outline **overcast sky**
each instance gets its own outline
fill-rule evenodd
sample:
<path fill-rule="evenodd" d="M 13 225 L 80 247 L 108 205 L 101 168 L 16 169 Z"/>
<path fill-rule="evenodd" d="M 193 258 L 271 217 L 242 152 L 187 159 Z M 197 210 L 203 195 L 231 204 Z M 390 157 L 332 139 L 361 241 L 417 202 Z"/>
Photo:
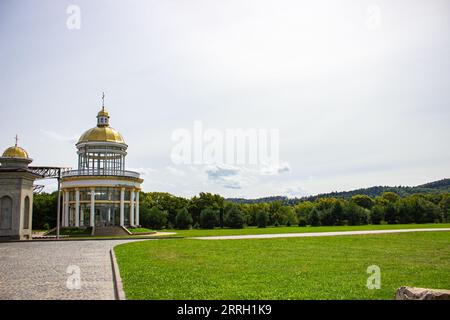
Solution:
<path fill-rule="evenodd" d="M 105 104 L 111 116 L 111 126 L 120 131 L 129 147 L 127 166 L 144 174 L 143 191 L 165 191 L 182 196 L 191 196 L 201 191 L 216 192 L 228 197 L 256 197 L 274 195 L 298 196 L 380 185 L 416 185 L 450 176 L 450 0 L 365 1 L 231 0 L 53 1 L 1 0 L 0 6 L 0 149 L 13 145 L 16 132 L 20 137 L 19 144 L 27 150 L 36 165 L 77 166 L 75 142 L 82 133 L 96 124 L 96 113 L 100 110 L 102 90 L 106 95 Z M 279 164 L 238 165 L 230 163 L 198 164 L 175 164 L 171 157 L 175 143 L 171 137 L 178 128 L 193 132 L 196 120 L 206 129 L 219 130 L 250 129 L 279 130 Z M 79 30 L 67 28 L 74 11 L 66 12 L 71 4 L 79 7 L 81 15 Z"/>

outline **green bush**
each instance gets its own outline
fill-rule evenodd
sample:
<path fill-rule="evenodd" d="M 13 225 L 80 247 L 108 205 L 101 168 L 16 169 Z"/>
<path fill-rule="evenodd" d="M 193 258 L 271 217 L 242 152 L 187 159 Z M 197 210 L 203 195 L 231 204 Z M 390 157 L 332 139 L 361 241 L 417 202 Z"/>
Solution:
<path fill-rule="evenodd" d="M 225 226 L 227 227 L 239 229 L 237 228 L 243 228 L 244 226 L 244 218 L 243 214 L 241 210 L 239 210 L 238 206 L 232 205 L 225 213 Z"/>
<path fill-rule="evenodd" d="M 269 217 L 267 212 L 265 211 L 259 211 L 256 215 L 256 220 L 258 228 L 264 228 L 266 227 L 269 220 Z"/>
<path fill-rule="evenodd" d="M 201 211 L 200 216 L 200 226 L 203 228 L 209 229 L 213 229 L 217 224 L 219 219 L 219 212 L 210 208 L 206 208 Z"/>
<path fill-rule="evenodd" d="M 309 214 L 307 218 L 307 223 L 312 226 L 320 226 L 319 212 L 317 208 L 313 208 L 311 212 Z"/>
<path fill-rule="evenodd" d="M 370 223 L 373 224 L 378 225 L 376 224 L 381 224 L 381 223 L 384 219 L 384 207 L 380 205 L 376 205 L 372 207 L 370 214 Z"/>
<path fill-rule="evenodd" d="M 190 229 L 192 225 L 193 221 L 192 217 L 188 210 L 185 208 L 183 208 L 179 210 L 176 216 L 176 227 L 179 229 Z"/>
<path fill-rule="evenodd" d="M 168 218 L 168 213 L 159 209 L 156 207 L 152 207 L 145 215 L 141 216 L 141 223 L 143 227 L 154 229 L 161 229 L 167 226 Z"/>
<path fill-rule="evenodd" d="M 306 218 L 304 217 L 299 217 L 298 222 L 299 220 L 298 225 L 301 227 L 305 227 L 307 224 Z"/>

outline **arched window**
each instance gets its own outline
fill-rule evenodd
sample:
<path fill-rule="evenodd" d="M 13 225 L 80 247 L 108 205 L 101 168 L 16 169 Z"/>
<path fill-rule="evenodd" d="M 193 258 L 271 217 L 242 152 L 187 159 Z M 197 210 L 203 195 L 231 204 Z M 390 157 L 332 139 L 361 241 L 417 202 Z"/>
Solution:
<path fill-rule="evenodd" d="M 3 196 L 0 200 L 0 229 L 7 229 L 5 230 L 11 229 L 12 225 L 12 201 L 11 197 L 7 196 Z"/>
<path fill-rule="evenodd" d="M 23 229 L 29 229 L 30 215 L 30 200 L 28 196 L 25 197 L 24 206 L 24 214 Z"/>

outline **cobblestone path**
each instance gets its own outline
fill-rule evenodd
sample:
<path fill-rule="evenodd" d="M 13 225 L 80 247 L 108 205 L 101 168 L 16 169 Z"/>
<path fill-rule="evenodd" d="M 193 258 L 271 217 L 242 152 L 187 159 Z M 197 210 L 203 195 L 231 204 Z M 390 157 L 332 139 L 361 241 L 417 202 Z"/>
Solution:
<path fill-rule="evenodd" d="M 110 255 L 110 249 L 119 244 L 129 242 L 131 240 L 104 240 L 102 241 L 64 241 L 0 243 L 0 299 L 37 299 L 97 299 L 102 300 L 115 298 L 114 291 L 112 267 Z M 79 269 L 80 278 L 77 282 L 77 273 Z"/>

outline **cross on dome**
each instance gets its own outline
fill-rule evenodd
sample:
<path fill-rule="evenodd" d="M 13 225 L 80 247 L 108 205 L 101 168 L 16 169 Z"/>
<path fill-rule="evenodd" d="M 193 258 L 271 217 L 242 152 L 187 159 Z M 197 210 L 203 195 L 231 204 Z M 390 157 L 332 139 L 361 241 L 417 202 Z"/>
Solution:
<path fill-rule="evenodd" d="M 105 97 L 105 93 L 103 91 L 102 96 L 102 108 L 100 112 L 98 113 L 97 118 L 98 119 L 97 124 L 98 127 L 108 127 L 109 125 L 109 114 L 105 109 L 104 101 Z"/>

